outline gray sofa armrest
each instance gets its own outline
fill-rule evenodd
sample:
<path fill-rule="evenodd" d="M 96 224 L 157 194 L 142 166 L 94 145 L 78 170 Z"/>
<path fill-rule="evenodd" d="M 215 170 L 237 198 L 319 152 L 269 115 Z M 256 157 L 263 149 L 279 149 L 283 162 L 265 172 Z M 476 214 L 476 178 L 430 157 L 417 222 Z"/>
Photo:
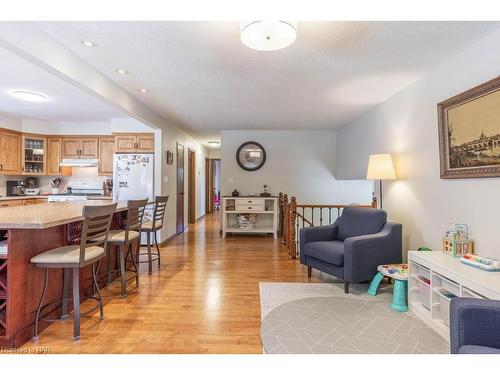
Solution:
<path fill-rule="evenodd" d="M 391 223 L 386 223 L 380 232 L 374 234 L 348 238 L 344 242 L 344 280 L 351 282 L 360 282 L 369 280 L 376 274 L 378 266 L 382 264 L 398 263 L 402 263 L 402 228 L 401 224 Z"/>
<path fill-rule="evenodd" d="M 450 348 L 452 354 L 458 354 L 461 346 L 468 345 L 482 346 L 491 348 L 500 349 L 500 301 L 465 298 L 452 298 L 450 306 Z"/>

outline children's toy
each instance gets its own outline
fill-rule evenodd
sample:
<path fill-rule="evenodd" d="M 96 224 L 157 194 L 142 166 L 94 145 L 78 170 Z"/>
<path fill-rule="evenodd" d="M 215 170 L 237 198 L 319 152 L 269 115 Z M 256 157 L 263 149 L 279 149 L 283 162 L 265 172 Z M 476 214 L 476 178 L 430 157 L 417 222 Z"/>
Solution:
<path fill-rule="evenodd" d="M 402 312 L 408 311 L 407 301 L 406 303 L 407 295 L 408 271 L 408 264 L 388 264 L 386 265 L 381 265 L 377 267 L 378 272 L 374 277 L 367 292 L 370 296 L 376 296 L 378 287 L 384 276 L 394 279 L 393 299 L 390 307 L 394 310 Z"/>
<path fill-rule="evenodd" d="M 484 257 L 482 257 L 470 254 L 467 254 L 460 258 L 460 261 L 465 264 L 474 267 L 487 271 L 493 272 L 496 271 L 500 271 L 500 261 Z"/>
<path fill-rule="evenodd" d="M 472 239 L 469 239 L 469 233 L 468 226 L 464 224 L 455 224 L 454 230 L 450 230 L 446 232 L 442 240 L 442 251 L 447 254 L 455 257 L 459 257 L 468 254 L 472 254 L 474 250 L 473 241 Z"/>

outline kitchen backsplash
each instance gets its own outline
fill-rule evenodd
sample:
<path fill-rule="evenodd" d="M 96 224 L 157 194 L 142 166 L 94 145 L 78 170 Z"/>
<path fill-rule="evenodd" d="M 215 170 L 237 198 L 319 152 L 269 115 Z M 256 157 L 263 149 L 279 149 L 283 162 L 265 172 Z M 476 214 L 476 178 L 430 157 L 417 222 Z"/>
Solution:
<path fill-rule="evenodd" d="M 67 186 L 71 186 L 71 180 L 97 181 L 104 182 L 104 181 L 113 177 L 109 176 L 98 176 L 98 172 L 97 167 L 87 167 L 83 168 L 73 167 L 72 172 L 72 176 L 62 176 L 62 183 L 59 191 L 64 192 Z M 24 180 L 27 176 L 6 176 L 0 175 L 0 196 L 7 196 L 6 185 L 6 181 Z M 36 176 L 39 180 L 41 194 L 46 193 L 51 193 L 52 189 L 50 182 L 56 176 Z"/>

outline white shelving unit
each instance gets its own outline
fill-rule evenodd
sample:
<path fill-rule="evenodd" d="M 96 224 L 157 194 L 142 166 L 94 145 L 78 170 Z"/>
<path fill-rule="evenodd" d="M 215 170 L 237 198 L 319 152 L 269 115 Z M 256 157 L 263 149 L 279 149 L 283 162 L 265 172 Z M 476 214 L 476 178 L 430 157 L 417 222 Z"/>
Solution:
<path fill-rule="evenodd" d="M 462 264 L 458 259 L 438 251 L 408 251 L 409 273 L 408 298 L 409 304 L 409 310 L 424 321 L 444 338 L 449 341 L 449 304 L 452 296 L 474 298 L 500 299 L 500 272 L 488 272 Z"/>
<path fill-rule="evenodd" d="M 248 196 L 240 197 L 224 196 L 222 199 L 222 237 L 225 238 L 227 233 L 252 233 L 273 234 L 274 238 L 277 238 L 278 215 L 278 201 L 277 197 L 258 197 Z M 251 228 L 240 228 L 237 223 L 237 215 L 251 213 L 257 215 L 257 221 L 255 227 Z"/>

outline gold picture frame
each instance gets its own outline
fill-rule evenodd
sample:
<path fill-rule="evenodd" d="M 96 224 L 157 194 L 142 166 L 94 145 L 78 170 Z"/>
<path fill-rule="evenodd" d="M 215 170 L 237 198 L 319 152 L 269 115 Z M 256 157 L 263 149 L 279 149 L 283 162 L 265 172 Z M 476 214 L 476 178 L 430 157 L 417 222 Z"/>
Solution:
<path fill-rule="evenodd" d="M 438 113 L 439 140 L 440 150 L 440 176 L 444 179 L 500 177 L 500 76 L 464 92 L 442 102 L 437 105 Z"/>

